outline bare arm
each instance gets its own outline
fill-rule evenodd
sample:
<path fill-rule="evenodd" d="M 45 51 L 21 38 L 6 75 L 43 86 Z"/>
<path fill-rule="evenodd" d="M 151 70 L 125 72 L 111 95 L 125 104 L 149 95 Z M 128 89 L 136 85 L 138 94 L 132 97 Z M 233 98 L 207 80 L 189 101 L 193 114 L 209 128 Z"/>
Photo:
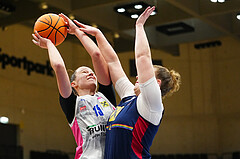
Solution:
<path fill-rule="evenodd" d="M 99 29 L 77 22 L 79 21 L 74 21 L 81 27 L 80 30 L 81 30 L 96 37 L 97 43 L 102 55 L 107 63 L 110 72 L 110 76 L 113 83 L 115 86 L 116 81 L 122 77 L 126 76 L 124 72 L 118 57 L 116 53 L 103 34 Z"/>
<path fill-rule="evenodd" d="M 48 53 L 50 61 L 50 63 L 56 75 L 57 83 L 59 91 L 62 97 L 66 98 L 70 96 L 72 91 L 72 89 L 70 83 L 69 77 L 66 70 L 64 62 L 59 52 L 52 42 L 48 39 L 42 37 L 36 32 L 34 33 L 37 35 L 32 34 L 33 38 L 33 43 L 42 48 L 48 49 Z"/>
<path fill-rule="evenodd" d="M 137 100 L 137 109 L 140 115 L 145 119 L 155 125 L 159 124 L 162 117 L 163 107 L 161 96 L 161 92 L 158 84 L 155 77 L 154 69 L 152 64 L 151 53 L 149 45 L 146 34 L 144 30 L 144 25 L 146 21 L 152 12 L 154 11 L 155 7 L 148 7 L 139 17 L 136 22 L 136 31 L 135 50 L 135 54 L 136 64 L 138 75 L 138 79 L 140 84 L 140 88 L 141 92 L 138 99 Z"/>
<path fill-rule="evenodd" d="M 143 83 L 145 82 L 154 76 L 154 71 L 152 63 L 151 54 L 151 53 L 147 37 L 144 29 L 144 25 L 146 21 L 152 12 L 154 11 L 155 7 L 148 7 L 140 16 L 136 22 L 136 30 L 135 49 L 135 55 L 136 65 L 138 76 L 139 83 Z"/>
<path fill-rule="evenodd" d="M 98 47 L 84 32 L 79 29 L 79 27 L 74 24 L 72 20 L 71 20 L 65 15 L 61 13 L 59 16 L 61 16 L 67 24 L 69 27 L 68 32 L 71 34 L 75 35 L 80 41 L 88 53 L 91 57 L 94 70 L 98 79 L 98 82 L 102 84 L 103 85 L 109 85 L 111 82 L 107 64 L 102 55 Z"/>

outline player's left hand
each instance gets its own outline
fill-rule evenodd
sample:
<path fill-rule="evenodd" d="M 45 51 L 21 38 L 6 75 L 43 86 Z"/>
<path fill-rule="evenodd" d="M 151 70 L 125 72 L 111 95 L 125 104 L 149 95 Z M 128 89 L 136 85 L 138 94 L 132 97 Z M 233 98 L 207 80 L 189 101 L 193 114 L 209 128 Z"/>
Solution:
<path fill-rule="evenodd" d="M 136 25 L 144 25 L 146 21 L 150 15 L 155 9 L 155 6 L 151 7 L 149 7 L 151 6 L 147 7 L 143 13 L 139 16 L 136 22 Z"/>

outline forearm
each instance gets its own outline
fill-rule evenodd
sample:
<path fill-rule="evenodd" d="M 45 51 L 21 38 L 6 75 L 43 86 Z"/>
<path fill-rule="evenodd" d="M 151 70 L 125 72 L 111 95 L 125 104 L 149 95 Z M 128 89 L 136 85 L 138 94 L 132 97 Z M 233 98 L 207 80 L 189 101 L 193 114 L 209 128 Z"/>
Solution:
<path fill-rule="evenodd" d="M 75 35 L 80 41 L 88 53 L 91 57 L 94 56 L 94 55 L 99 53 L 100 51 L 96 44 L 83 32 L 78 29 L 75 31 Z"/>
<path fill-rule="evenodd" d="M 140 83 L 144 83 L 145 82 L 154 76 L 154 71 L 152 63 L 151 54 L 149 45 L 145 31 L 143 25 L 136 25 L 136 31 L 135 50 L 135 56 L 138 79 Z"/>
<path fill-rule="evenodd" d="M 50 63 L 55 73 L 58 87 L 60 95 L 65 98 L 69 97 L 72 91 L 69 78 L 68 75 L 67 70 L 66 70 L 64 62 L 59 52 L 55 46 L 54 47 L 53 43 L 49 42 L 48 44 L 47 42 L 47 46 L 50 62 Z"/>
<path fill-rule="evenodd" d="M 108 66 L 110 74 L 111 80 L 113 82 L 114 86 L 118 79 L 119 79 L 124 76 L 126 76 L 124 72 L 119 59 L 117 55 L 114 50 L 105 37 L 100 30 L 99 30 L 95 36 L 100 50 Z"/>
<path fill-rule="evenodd" d="M 48 52 L 50 63 L 54 71 L 56 72 L 59 67 L 61 67 L 65 68 L 65 65 L 63 60 L 59 52 L 56 47 L 55 47 L 53 43 L 49 42 L 48 41 L 47 46 Z"/>
<path fill-rule="evenodd" d="M 144 27 L 143 25 L 136 25 L 136 30 L 135 47 L 135 57 L 136 59 L 141 57 L 144 56 L 146 58 L 151 58 L 150 48 L 149 45 L 147 37 L 145 32 Z"/>
<path fill-rule="evenodd" d="M 91 35 L 95 36 L 98 46 L 99 49 L 101 54 L 99 56 L 98 61 L 101 61 L 106 62 L 113 84 L 115 83 L 117 79 L 122 78 L 120 77 L 125 76 L 125 74 L 122 68 L 119 60 L 117 55 L 112 47 L 100 30 L 96 28 L 86 25 L 83 24 L 76 21 L 75 22 L 81 27 L 80 30 Z M 95 58 L 92 58 L 93 62 Z"/>
<path fill-rule="evenodd" d="M 99 30 L 96 34 L 95 36 L 100 50 L 104 58 L 108 64 L 111 63 L 117 62 L 119 60 L 117 55 L 112 47 L 101 31 Z"/>
<path fill-rule="evenodd" d="M 37 35 L 32 34 L 32 35 L 34 39 L 33 40 L 34 43 L 42 48 L 48 49 L 48 52 L 50 63 L 55 73 L 57 81 L 59 91 L 62 97 L 66 98 L 69 97 L 72 91 L 72 89 L 70 83 L 70 82 L 67 71 L 66 70 L 64 62 L 59 52 L 52 42 L 49 39 L 43 38 L 36 32 L 34 33 Z"/>
<path fill-rule="evenodd" d="M 111 82 L 109 73 L 107 64 L 100 52 L 99 48 L 98 47 L 93 41 L 93 40 L 89 38 L 86 34 L 78 29 L 77 29 L 75 33 L 75 35 L 80 41 L 88 53 L 91 57 L 92 62 L 94 69 L 95 72 L 99 83 L 100 83 L 103 85 L 109 85 Z"/>

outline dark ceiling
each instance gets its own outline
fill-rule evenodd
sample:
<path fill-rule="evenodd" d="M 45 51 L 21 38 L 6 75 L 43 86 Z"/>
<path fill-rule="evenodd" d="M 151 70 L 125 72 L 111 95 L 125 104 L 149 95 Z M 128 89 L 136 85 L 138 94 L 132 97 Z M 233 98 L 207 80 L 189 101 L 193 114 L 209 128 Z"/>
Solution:
<path fill-rule="evenodd" d="M 128 51 L 132 51 L 134 47 L 134 36 L 135 32 L 134 28 L 135 20 L 115 12 L 113 8 L 124 5 L 129 5 L 141 2 L 145 3 L 148 5 L 155 5 L 157 9 L 157 14 L 149 18 L 145 26 L 148 37 L 152 48 L 163 50 L 173 55 L 178 55 L 180 51 L 178 47 L 180 43 L 192 42 L 206 40 L 210 40 L 224 36 L 230 36 L 239 40 L 240 36 L 240 21 L 235 17 L 240 11 L 240 0 L 228 0 L 224 3 L 214 3 L 209 0 L 143 0 L 139 1 L 133 0 L 45 0 L 0 0 L 0 25 L 3 29 L 10 25 L 18 23 L 33 27 L 34 23 L 38 17 L 45 13 L 58 13 L 62 12 L 67 15 L 71 14 L 75 16 L 76 19 L 84 23 L 91 24 L 96 24 L 108 37 L 112 35 L 112 41 L 117 52 Z M 48 9 L 43 10 L 38 6 L 44 2 L 49 5 Z M 2 6 L 7 5 L 11 7 L 7 10 Z M 120 38 L 114 38 L 115 33 L 119 34 Z"/>

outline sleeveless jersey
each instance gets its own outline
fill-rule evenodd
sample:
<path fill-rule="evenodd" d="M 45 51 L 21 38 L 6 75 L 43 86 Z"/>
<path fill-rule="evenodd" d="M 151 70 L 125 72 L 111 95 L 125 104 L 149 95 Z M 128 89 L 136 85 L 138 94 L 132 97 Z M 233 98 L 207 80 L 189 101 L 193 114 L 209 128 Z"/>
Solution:
<path fill-rule="evenodd" d="M 99 159 L 103 158 L 104 154 L 106 131 L 106 126 L 108 118 L 113 111 L 114 111 L 114 107 L 102 93 L 99 92 L 92 96 L 90 95 L 78 96 L 76 100 L 75 113 L 74 119 L 70 125 L 77 144 L 75 159 Z"/>
<path fill-rule="evenodd" d="M 149 151 L 150 147 L 157 132 L 160 124 L 156 126 L 147 121 L 138 113 L 137 108 L 137 96 L 130 96 L 124 98 L 116 108 L 116 109 L 111 115 L 108 122 L 107 126 L 105 154 L 104 157 L 106 159 L 147 159 L 151 158 Z"/>

